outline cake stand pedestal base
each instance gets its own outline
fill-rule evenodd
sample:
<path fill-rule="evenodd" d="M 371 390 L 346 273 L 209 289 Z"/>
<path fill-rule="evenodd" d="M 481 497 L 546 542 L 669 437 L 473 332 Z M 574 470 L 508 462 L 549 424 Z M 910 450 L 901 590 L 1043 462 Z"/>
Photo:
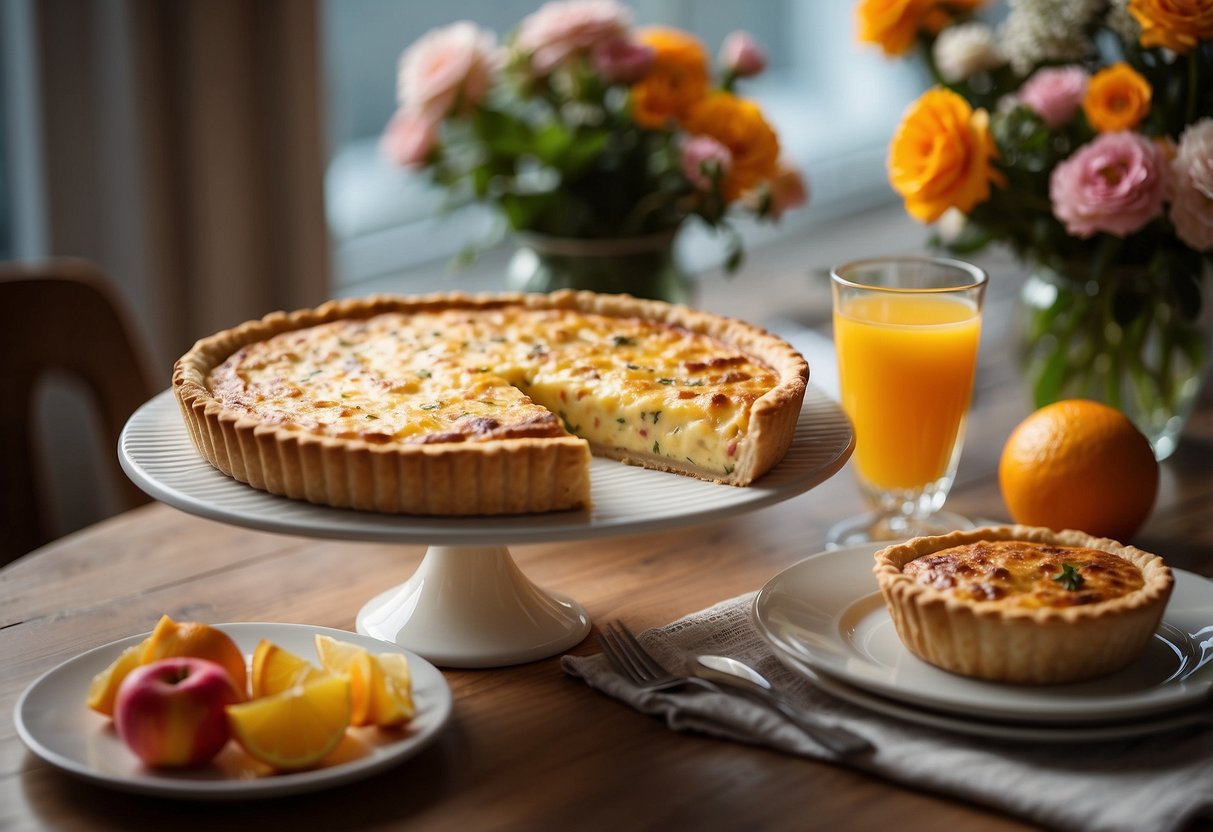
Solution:
<path fill-rule="evenodd" d="M 539 660 L 564 651 L 579 643 L 589 632 L 591 622 L 584 608 L 571 598 L 539 588 L 522 573 L 505 546 L 430 546 L 416 572 L 408 581 L 377 596 L 363 606 L 356 618 L 357 632 L 402 645 L 439 666 L 465 668 L 499 667 Z"/>

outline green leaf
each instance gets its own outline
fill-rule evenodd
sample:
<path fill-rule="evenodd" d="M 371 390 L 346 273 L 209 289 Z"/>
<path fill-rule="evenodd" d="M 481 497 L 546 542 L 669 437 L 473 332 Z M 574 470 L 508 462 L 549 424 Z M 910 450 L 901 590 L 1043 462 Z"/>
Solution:
<path fill-rule="evenodd" d="M 1064 349 L 1059 346 L 1049 357 L 1036 380 L 1033 390 L 1033 398 L 1036 409 L 1042 407 L 1058 399 L 1068 377 L 1068 358 Z"/>
<path fill-rule="evenodd" d="M 1066 589 L 1070 591 L 1076 591 L 1082 587 L 1085 582 L 1084 578 L 1075 566 L 1069 563 L 1063 563 L 1061 572 L 1051 580 L 1060 584 Z"/>

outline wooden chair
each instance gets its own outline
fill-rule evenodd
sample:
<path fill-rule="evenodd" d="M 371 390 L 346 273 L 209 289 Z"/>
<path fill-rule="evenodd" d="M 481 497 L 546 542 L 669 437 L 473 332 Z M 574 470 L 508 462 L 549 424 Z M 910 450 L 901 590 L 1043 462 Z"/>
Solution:
<path fill-rule="evenodd" d="M 0 264 L 0 566 L 52 540 L 47 483 L 35 448 L 34 404 L 40 381 L 55 370 L 81 381 L 94 402 L 99 432 L 108 445 L 97 454 L 103 462 L 106 482 L 96 484 L 113 492 L 122 511 L 150 500 L 123 473 L 115 451 L 124 421 L 154 393 L 119 300 L 102 271 L 85 261 L 60 259 L 39 262 Z"/>

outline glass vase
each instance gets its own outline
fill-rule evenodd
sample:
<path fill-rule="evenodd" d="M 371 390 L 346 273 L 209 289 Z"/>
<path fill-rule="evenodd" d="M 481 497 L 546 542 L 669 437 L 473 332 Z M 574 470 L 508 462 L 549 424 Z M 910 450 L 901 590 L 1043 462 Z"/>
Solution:
<path fill-rule="evenodd" d="M 693 285 L 676 261 L 673 248 L 676 230 L 641 237 L 590 239 L 559 238 L 533 234 L 519 234 L 517 248 L 507 269 L 507 286 L 514 291 L 533 292 L 549 292 L 561 289 L 588 290 L 605 293 L 624 293 L 642 298 L 687 304 L 693 301 Z"/>
<path fill-rule="evenodd" d="M 1097 280 L 1037 267 L 1025 282 L 1021 296 L 1026 316 L 1026 367 L 1036 408 L 1063 399 L 1081 398 L 1103 402 L 1125 413 L 1148 439 L 1159 461 L 1174 453 L 1184 424 L 1196 402 L 1211 352 L 1208 302 L 1201 313 L 1194 316 L 1192 305 L 1182 311 L 1170 286 L 1155 285 L 1143 269 L 1115 268 Z"/>

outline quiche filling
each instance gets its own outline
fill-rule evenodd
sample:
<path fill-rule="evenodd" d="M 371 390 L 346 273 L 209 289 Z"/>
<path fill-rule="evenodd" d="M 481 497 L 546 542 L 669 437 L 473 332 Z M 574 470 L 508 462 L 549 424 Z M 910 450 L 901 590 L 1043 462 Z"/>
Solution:
<path fill-rule="evenodd" d="M 556 310 L 509 307 L 472 313 L 455 309 L 411 313 L 387 312 L 364 318 L 344 319 L 283 333 L 243 346 L 211 371 L 206 384 L 225 406 L 253 414 L 263 423 L 328 436 L 385 444 L 474 442 L 519 437 L 580 436 L 597 449 L 722 478 L 731 474 L 754 401 L 778 384 L 778 374 L 760 362 L 704 334 L 650 320 Z"/>
<path fill-rule="evenodd" d="M 912 560 L 903 567 L 904 573 L 920 584 L 949 592 L 956 597 L 972 601 L 1000 601 L 1004 606 L 1031 609 L 1072 607 L 1097 603 L 1126 595 L 1141 588 L 1145 584 L 1140 569 L 1132 563 L 1109 552 L 1089 548 L 1017 541 L 980 541 L 947 549 Z"/>

